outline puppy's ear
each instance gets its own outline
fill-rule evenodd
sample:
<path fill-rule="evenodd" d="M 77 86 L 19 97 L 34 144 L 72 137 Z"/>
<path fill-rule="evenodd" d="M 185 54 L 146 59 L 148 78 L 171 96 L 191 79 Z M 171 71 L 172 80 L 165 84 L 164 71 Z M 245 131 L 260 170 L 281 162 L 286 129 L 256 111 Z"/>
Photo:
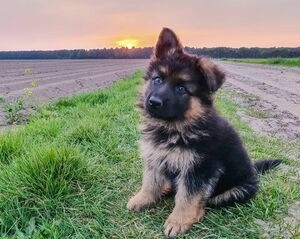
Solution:
<path fill-rule="evenodd" d="M 158 41 L 155 48 L 155 56 L 160 59 L 162 59 L 166 58 L 175 54 L 182 54 L 183 52 L 183 48 L 179 40 L 176 35 L 171 29 L 167 28 L 163 28 L 159 36 Z"/>
<path fill-rule="evenodd" d="M 218 90 L 225 81 L 225 73 L 221 70 L 210 60 L 204 57 L 200 57 L 197 64 L 198 68 L 203 75 L 205 79 L 209 92 L 212 93 Z"/>

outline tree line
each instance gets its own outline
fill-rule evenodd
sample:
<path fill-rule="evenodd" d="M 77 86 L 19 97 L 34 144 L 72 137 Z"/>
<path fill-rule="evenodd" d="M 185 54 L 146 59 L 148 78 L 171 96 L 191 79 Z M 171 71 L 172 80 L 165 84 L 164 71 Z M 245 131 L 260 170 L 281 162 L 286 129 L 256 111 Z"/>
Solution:
<path fill-rule="evenodd" d="M 87 50 L 83 49 L 67 50 L 36 51 L 0 51 L 0 59 L 4 60 L 5 59 L 146 59 L 150 57 L 153 51 L 153 47 L 145 47 L 143 48 L 134 48 L 130 49 L 126 48 L 95 49 Z M 283 47 L 261 48 L 256 47 L 250 48 L 243 47 L 239 48 L 221 47 L 209 48 L 203 47 L 205 48 L 186 47 L 185 50 L 191 54 L 204 55 L 214 58 L 266 58 L 281 57 L 285 58 L 296 57 L 300 57 L 300 47 L 291 48 Z"/>

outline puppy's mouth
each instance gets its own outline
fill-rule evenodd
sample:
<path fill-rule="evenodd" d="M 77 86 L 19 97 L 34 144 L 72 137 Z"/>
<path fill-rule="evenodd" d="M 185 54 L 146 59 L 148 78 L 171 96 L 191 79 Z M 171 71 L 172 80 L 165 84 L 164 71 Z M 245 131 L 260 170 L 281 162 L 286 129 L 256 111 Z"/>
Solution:
<path fill-rule="evenodd" d="M 146 110 L 149 115 L 154 118 L 163 118 L 163 114 L 160 112 L 156 110 L 154 110 L 148 107 L 146 107 Z"/>
<path fill-rule="evenodd" d="M 164 112 L 163 112 L 160 110 L 154 110 L 148 107 L 146 107 L 146 112 L 149 113 L 147 114 L 153 118 L 158 119 L 160 119 L 166 121 L 174 121 L 177 119 L 174 117 L 172 117 L 168 115 Z"/>

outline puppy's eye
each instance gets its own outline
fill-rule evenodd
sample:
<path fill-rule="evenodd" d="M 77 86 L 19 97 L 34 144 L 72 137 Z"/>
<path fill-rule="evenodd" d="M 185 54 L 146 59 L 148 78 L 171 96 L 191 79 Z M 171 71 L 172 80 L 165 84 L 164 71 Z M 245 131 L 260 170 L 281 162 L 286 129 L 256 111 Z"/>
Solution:
<path fill-rule="evenodd" d="M 155 85 L 159 85 L 163 83 L 163 81 L 161 77 L 157 76 L 158 77 L 153 78 L 153 82 Z"/>
<path fill-rule="evenodd" d="M 182 85 L 178 85 L 175 87 L 175 91 L 179 94 L 186 94 L 187 92 L 186 88 Z"/>

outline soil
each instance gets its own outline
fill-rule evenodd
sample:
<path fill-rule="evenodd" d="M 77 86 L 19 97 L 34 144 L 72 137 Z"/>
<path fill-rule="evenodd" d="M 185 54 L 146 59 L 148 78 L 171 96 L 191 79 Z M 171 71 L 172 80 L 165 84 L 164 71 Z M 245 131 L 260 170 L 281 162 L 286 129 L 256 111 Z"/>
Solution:
<path fill-rule="evenodd" d="M 36 102 L 40 103 L 52 101 L 56 99 L 80 93 L 85 91 L 89 91 L 109 86 L 116 81 L 132 74 L 139 69 L 145 69 L 149 60 L 124 59 L 112 60 L 106 60 L 18 60 L 0 61 L 0 97 L 11 100 L 17 97 L 26 97 L 29 91 L 32 91 L 32 95 L 25 101 Z M 7 123 L 4 116 L 4 112 L 0 110 L 0 125 L 5 126 Z"/>
<path fill-rule="evenodd" d="M 250 124 L 253 129 L 259 133 L 266 133 L 276 137 L 299 141 L 300 137 L 300 68 L 291 68 L 257 64 L 237 63 L 226 62 L 218 61 L 217 64 L 221 66 L 223 70 L 225 70 L 227 76 L 227 80 L 224 87 L 233 91 L 241 96 L 236 99 L 240 103 L 244 104 L 257 111 L 263 113 L 263 116 L 259 117 L 252 117 L 248 115 L 242 115 L 243 118 Z"/>

